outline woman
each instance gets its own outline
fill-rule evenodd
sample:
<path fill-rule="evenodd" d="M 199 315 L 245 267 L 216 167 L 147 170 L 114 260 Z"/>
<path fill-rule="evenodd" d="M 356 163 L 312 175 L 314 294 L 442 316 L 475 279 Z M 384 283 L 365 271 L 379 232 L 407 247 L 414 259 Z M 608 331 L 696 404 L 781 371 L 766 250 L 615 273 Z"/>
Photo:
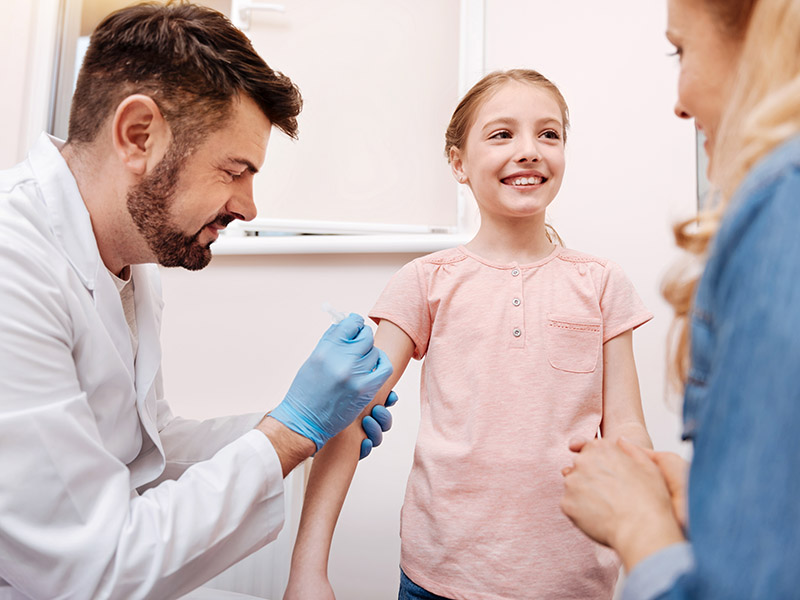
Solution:
<path fill-rule="evenodd" d="M 800 0 L 669 0 L 668 36 L 682 62 L 676 114 L 693 119 L 706 136 L 714 194 L 701 216 L 675 228 L 679 245 L 706 262 L 700 278 L 681 272 L 666 281 L 665 295 L 675 308 L 678 342 L 673 352 L 673 369 L 684 388 L 684 437 L 693 441 L 694 454 L 686 486 L 686 465 L 673 454 L 647 452 L 623 441 L 574 441 L 575 465 L 564 470 L 566 488 L 561 508 L 588 535 L 618 551 L 629 573 L 623 598 L 788 598 L 800 595 L 800 454 L 794 442 L 800 429 L 800 225 Z"/>

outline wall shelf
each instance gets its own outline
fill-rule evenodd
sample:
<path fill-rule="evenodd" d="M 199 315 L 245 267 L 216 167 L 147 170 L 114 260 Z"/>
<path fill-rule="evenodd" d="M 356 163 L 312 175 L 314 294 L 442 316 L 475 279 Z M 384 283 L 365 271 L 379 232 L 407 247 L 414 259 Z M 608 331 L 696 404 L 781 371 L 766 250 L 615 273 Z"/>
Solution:
<path fill-rule="evenodd" d="M 428 253 L 465 244 L 472 236 L 464 234 L 384 234 L 382 235 L 303 235 L 281 236 L 230 236 L 222 235 L 211 247 L 213 255 L 250 255 L 295 254 L 364 253 Z"/>

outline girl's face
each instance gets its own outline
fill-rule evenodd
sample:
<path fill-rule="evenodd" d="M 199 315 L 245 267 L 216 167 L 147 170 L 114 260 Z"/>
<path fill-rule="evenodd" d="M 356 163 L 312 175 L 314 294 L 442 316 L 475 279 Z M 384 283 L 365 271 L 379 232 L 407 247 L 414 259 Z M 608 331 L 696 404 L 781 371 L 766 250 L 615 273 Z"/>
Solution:
<path fill-rule="evenodd" d="M 676 53 L 680 59 L 680 73 L 678 87 L 678 97 L 674 112 L 681 118 L 694 118 L 697 129 L 703 132 L 707 138 L 705 149 L 711 157 L 725 103 L 731 91 L 741 44 L 725 33 L 713 15 L 697 0 L 668 0 L 668 25 L 666 35 L 668 39 L 676 48 Z"/>
<path fill-rule="evenodd" d="M 510 81 L 498 88 L 479 108 L 467 135 L 464 148 L 451 148 L 451 166 L 458 181 L 470 185 L 483 217 L 520 218 L 535 216 L 543 217 L 546 208 L 556 196 L 562 181 L 565 165 L 562 112 L 558 104 L 548 91 L 528 83 Z"/>

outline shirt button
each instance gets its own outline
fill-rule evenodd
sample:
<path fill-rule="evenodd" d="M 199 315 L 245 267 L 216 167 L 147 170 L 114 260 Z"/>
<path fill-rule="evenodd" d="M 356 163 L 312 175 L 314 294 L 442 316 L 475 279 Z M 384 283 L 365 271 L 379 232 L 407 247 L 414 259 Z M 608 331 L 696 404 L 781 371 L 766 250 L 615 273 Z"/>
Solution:
<path fill-rule="evenodd" d="M 522 331 L 518 328 L 513 329 L 513 333 L 514 337 L 519 337 L 522 335 Z"/>
<path fill-rule="evenodd" d="M 520 273 L 519 269 L 516 268 L 511 271 L 512 276 L 517 277 Z"/>
<path fill-rule="evenodd" d="M 515 306 L 520 306 L 521 302 L 522 301 L 518 298 L 514 298 L 511 303 Z"/>

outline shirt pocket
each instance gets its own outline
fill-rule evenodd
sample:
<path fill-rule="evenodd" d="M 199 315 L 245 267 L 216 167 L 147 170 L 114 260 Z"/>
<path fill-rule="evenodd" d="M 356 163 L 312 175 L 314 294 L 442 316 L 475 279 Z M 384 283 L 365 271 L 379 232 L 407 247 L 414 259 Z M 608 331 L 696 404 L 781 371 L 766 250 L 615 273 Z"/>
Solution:
<path fill-rule="evenodd" d="M 575 373 L 590 373 L 595 371 L 600 353 L 602 334 L 602 323 L 600 318 L 568 316 L 556 314 L 548 314 L 545 338 L 546 353 L 550 365 L 557 370 Z"/>

